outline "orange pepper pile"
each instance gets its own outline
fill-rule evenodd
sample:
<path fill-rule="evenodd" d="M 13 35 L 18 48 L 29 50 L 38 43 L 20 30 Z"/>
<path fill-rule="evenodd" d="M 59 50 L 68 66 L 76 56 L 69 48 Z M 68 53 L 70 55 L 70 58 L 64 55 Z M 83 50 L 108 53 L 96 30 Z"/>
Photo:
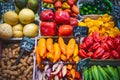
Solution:
<path fill-rule="evenodd" d="M 78 45 L 75 40 L 76 39 L 72 38 L 68 41 L 68 44 L 65 44 L 65 42 L 63 38 L 61 37 L 59 37 L 57 41 L 59 42 L 54 42 L 53 44 L 53 39 L 51 38 L 46 38 L 48 39 L 42 38 L 40 38 L 38 42 L 38 44 L 36 48 L 36 56 L 37 64 L 39 67 L 42 60 L 47 60 L 53 62 L 53 63 L 59 61 L 59 60 L 66 61 L 74 62 L 78 62 L 80 58 L 78 55 Z"/>

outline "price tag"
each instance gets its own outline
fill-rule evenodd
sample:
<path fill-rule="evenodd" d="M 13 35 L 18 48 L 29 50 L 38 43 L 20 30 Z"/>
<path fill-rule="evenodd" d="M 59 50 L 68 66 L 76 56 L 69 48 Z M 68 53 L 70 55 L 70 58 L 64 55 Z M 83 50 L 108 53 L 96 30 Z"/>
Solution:
<path fill-rule="evenodd" d="M 17 59 L 15 63 L 16 66 L 19 62 L 22 56 L 25 51 L 31 52 L 32 49 L 35 44 L 35 41 L 27 37 L 24 37 L 21 42 L 20 44 L 21 50 L 20 49 L 20 54 Z"/>
<path fill-rule="evenodd" d="M 112 15 L 115 22 L 119 29 L 120 31 L 120 6 L 116 5 L 118 4 L 116 2 L 112 9 Z"/>
<path fill-rule="evenodd" d="M 20 45 L 21 48 L 27 50 L 25 51 L 31 52 L 32 49 L 35 43 L 35 41 L 27 37 L 24 37 L 21 42 Z"/>
<path fill-rule="evenodd" d="M 0 13 L 2 16 L 5 12 L 10 10 L 15 11 L 14 3 L 10 2 L 12 3 L 8 2 L 0 2 Z"/>
<path fill-rule="evenodd" d="M 119 30 L 120 30 L 120 20 L 117 21 Z"/>
<path fill-rule="evenodd" d="M 83 37 L 88 35 L 88 27 L 74 27 L 73 30 L 73 36 L 76 37 Z"/>
<path fill-rule="evenodd" d="M 79 61 L 76 66 L 76 70 L 78 71 L 82 70 L 87 67 L 88 67 L 90 62 L 90 58 L 86 58 L 84 59 Z"/>

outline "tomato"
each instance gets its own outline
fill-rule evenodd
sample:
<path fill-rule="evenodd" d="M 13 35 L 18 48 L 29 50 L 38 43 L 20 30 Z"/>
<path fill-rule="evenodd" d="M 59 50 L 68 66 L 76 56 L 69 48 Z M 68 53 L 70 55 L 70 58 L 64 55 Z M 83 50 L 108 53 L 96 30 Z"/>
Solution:
<path fill-rule="evenodd" d="M 68 36 L 72 35 L 72 33 L 73 27 L 70 25 L 61 25 L 58 30 L 58 35 L 61 36 Z"/>

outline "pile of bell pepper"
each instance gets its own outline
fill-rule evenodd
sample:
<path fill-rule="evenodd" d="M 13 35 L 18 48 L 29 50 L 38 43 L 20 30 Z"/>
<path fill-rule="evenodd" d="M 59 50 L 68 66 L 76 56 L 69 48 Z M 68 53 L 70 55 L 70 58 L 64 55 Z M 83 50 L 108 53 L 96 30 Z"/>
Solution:
<path fill-rule="evenodd" d="M 104 36 L 100 36 L 98 32 L 93 32 L 93 34 L 85 38 L 84 39 L 82 42 L 83 43 L 79 45 L 79 49 L 80 47 L 79 52 L 79 56 L 83 58 L 85 58 L 89 57 L 93 59 L 103 59 L 101 60 L 108 59 L 120 59 L 120 34 L 115 37 L 107 36 L 108 37 Z"/>
<path fill-rule="evenodd" d="M 79 13 L 79 8 L 75 5 L 77 1 L 78 0 L 42 0 L 43 2 L 43 8 L 45 8 L 54 9 L 55 11 L 60 10 L 66 11 L 71 15 L 69 16 L 76 17 Z"/>
<path fill-rule="evenodd" d="M 68 42 L 66 45 L 65 41 L 66 43 L 67 41 L 66 41 L 61 37 L 57 38 L 59 39 L 46 38 L 48 39 L 42 38 L 40 38 L 38 42 L 38 45 L 36 47 L 36 54 L 37 64 L 38 66 L 42 65 L 40 64 L 42 61 L 43 60 L 50 61 L 54 63 L 58 61 L 66 61 L 64 62 L 68 61 L 71 62 L 75 62 L 77 63 L 79 61 L 80 57 L 78 55 L 78 44 L 77 44 L 75 39 L 74 38 L 70 38 L 68 41 Z"/>
<path fill-rule="evenodd" d="M 120 34 L 120 30 L 118 28 L 115 24 L 113 20 L 112 16 L 108 15 L 109 14 L 105 14 L 99 17 L 98 18 L 98 19 L 87 18 L 83 21 L 82 22 L 78 22 L 78 26 L 84 26 L 82 27 L 86 26 L 89 27 L 89 35 L 93 35 L 91 34 L 95 31 L 99 32 L 100 36 L 110 36 L 114 37 L 118 34 Z"/>
<path fill-rule="evenodd" d="M 71 36 L 72 34 L 73 27 L 78 25 L 78 19 L 77 21 L 76 17 L 79 13 L 79 8 L 75 5 L 77 1 L 78 0 L 42 0 L 43 6 L 42 4 L 43 9 L 39 14 L 40 19 L 42 22 L 40 24 L 40 31 L 42 36 Z"/>
<path fill-rule="evenodd" d="M 42 11 L 41 11 L 39 15 L 40 17 L 41 22 L 40 25 L 40 29 L 41 35 L 46 36 L 58 36 L 56 35 L 61 36 L 71 36 L 72 34 L 73 27 L 78 25 L 78 22 L 76 18 L 75 17 L 71 17 L 69 13 L 67 11 L 59 10 L 54 12 L 53 10 L 47 9 Z"/>

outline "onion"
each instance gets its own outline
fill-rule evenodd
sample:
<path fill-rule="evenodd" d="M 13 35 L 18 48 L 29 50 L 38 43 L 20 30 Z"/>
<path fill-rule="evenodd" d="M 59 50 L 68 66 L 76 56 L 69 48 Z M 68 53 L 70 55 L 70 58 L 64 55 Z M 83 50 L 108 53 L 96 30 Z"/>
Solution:
<path fill-rule="evenodd" d="M 67 67 L 65 66 L 63 66 L 62 71 L 63 77 L 66 75 L 67 71 Z"/>
<path fill-rule="evenodd" d="M 47 68 L 46 74 L 49 78 L 50 77 L 51 69 L 50 67 L 48 70 Z"/>
<path fill-rule="evenodd" d="M 55 75 L 59 73 L 58 72 L 62 69 L 63 65 L 64 64 L 59 64 L 55 72 L 50 73 Z"/>
<path fill-rule="evenodd" d="M 45 73 L 49 67 L 49 65 L 46 65 L 44 69 Z"/>
<path fill-rule="evenodd" d="M 53 71 L 57 68 L 59 64 L 57 63 L 53 65 L 52 70 Z"/>
<path fill-rule="evenodd" d="M 43 76 L 40 70 L 38 73 L 38 80 L 42 80 Z"/>

